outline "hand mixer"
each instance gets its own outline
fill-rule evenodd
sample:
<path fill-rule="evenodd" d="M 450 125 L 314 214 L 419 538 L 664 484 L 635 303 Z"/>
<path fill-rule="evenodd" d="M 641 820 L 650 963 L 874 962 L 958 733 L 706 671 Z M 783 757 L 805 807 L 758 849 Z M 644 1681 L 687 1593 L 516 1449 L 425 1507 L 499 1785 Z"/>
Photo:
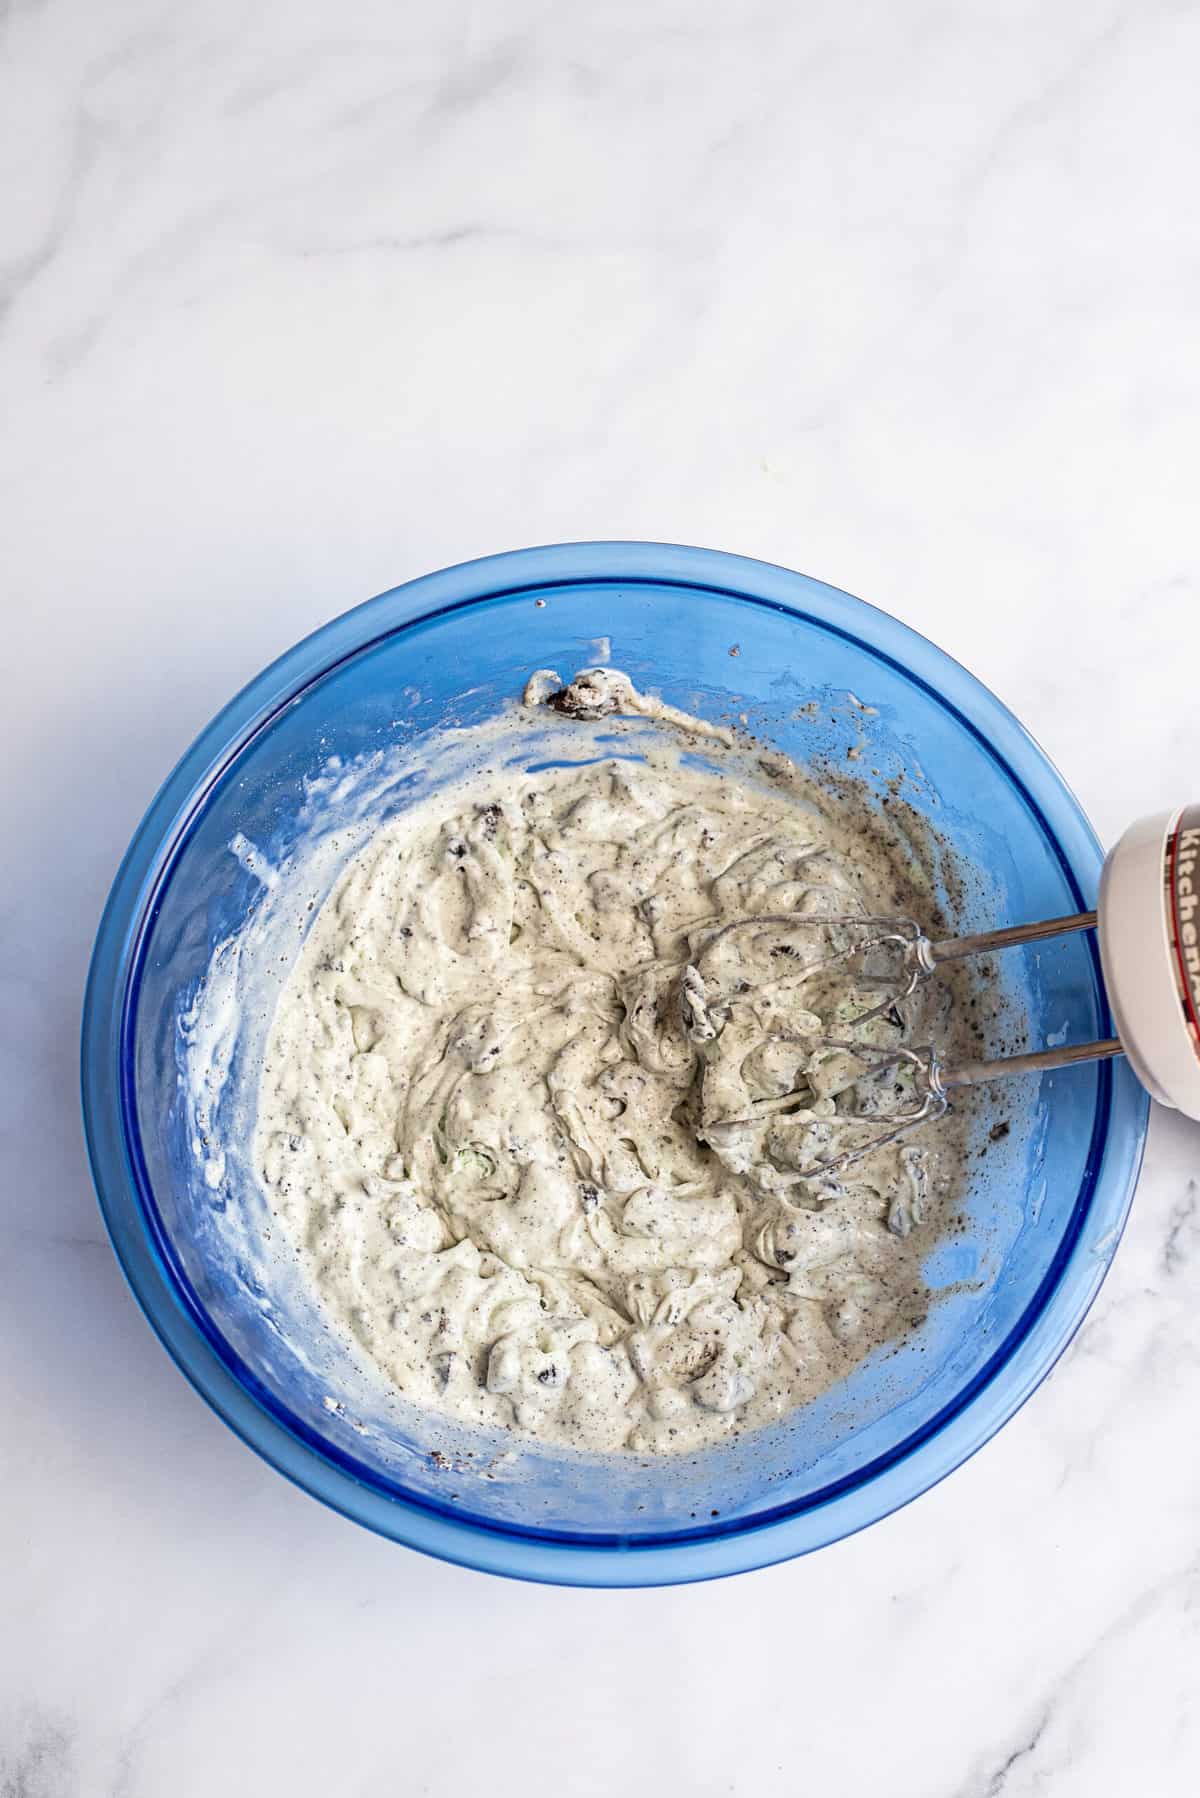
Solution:
<path fill-rule="evenodd" d="M 890 985 L 889 997 L 852 1018 L 851 1030 L 883 1015 L 916 991 L 944 963 L 1096 928 L 1107 995 L 1119 1035 L 1108 1039 L 944 1067 L 936 1047 L 877 1047 L 862 1041 L 825 1038 L 822 1048 L 842 1051 L 864 1065 L 858 1081 L 901 1067 L 910 1069 L 915 1101 L 909 1109 L 888 1114 L 868 1139 L 801 1170 L 806 1177 L 826 1178 L 946 1110 L 950 1090 L 1008 1076 L 1046 1071 L 1125 1054 L 1142 1086 L 1158 1101 L 1200 1121 L 1200 804 L 1141 820 L 1127 831 L 1105 861 L 1097 910 L 933 942 L 912 920 L 846 916 L 769 915 L 735 921 L 711 937 L 696 959 L 697 965 L 728 932 L 759 925 L 834 927 L 852 940 L 809 963 L 808 971 L 858 959 L 861 985 Z M 898 971 L 888 978 L 867 971 L 871 958 L 888 951 L 899 957 Z"/>

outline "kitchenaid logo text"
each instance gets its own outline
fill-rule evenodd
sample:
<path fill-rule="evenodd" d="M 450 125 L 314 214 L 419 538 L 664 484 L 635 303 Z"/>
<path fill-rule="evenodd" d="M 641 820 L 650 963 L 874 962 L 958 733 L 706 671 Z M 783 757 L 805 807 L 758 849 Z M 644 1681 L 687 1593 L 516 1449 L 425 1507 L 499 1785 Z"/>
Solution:
<path fill-rule="evenodd" d="M 1178 930 L 1180 958 L 1191 997 L 1194 1017 L 1200 1017 L 1200 823 L 1191 822 L 1198 814 L 1195 808 L 1182 816 L 1176 841 L 1174 863 L 1174 910 Z"/>

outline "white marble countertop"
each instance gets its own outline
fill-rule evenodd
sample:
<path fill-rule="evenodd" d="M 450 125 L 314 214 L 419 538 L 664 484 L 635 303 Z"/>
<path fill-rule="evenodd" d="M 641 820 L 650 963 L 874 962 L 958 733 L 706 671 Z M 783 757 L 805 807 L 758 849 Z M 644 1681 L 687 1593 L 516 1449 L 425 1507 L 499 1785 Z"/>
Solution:
<path fill-rule="evenodd" d="M 84 1164 L 75 1100 L 78 1007 L 90 940 L 115 863 L 154 785 L 219 703 L 275 653 L 332 613 L 423 570 L 503 547 L 599 535 L 701 542 L 798 566 L 886 606 L 961 657 L 1013 706 L 1067 773 L 1102 834 L 1200 788 L 1200 645 L 1195 438 L 1199 294 L 1197 5 L 795 4 L 704 0 L 376 0 L 372 3 L 13 0 L 0 18 L 4 177 L 0 184 L 0 482 L 8 627 L 2 1064 L 0 1793 L 6 1798 L 208 1798 L 213 1792 L 347 1798 L 541 1792 L 919 1798 L 1182 1798 L 1200 1788 L 1200 1131 L 1158 1114 L 1130 1229 L 1100 1300 L 1064 1364 L 999 1438 L 939 1488 L 867 1534 L 806 1560 L 713 1586 L 620 1595 L 521 1587 L 427 1561 L 332 1516 L 256 1460 L 184 1384 L 133 1307 L 104 1238 Z"/>

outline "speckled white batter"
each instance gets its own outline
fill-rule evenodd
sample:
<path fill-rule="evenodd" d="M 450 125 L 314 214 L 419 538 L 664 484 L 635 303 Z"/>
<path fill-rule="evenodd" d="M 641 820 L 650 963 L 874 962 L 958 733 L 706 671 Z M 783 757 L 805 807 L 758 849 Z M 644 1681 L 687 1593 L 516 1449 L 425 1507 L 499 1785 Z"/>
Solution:
<path fill-rule="evenodd" d="M 812 1170 L 911 1097 L 899 1076 L 855 1081 L 865 1064 L 829 1047 L 880 994 L 815 963 L 845 938 L 824 918 L 908 909 L 924 878 L 908 851 L 777 763 L 761 784 L 684 766 L 686 735 L 651 756 L 472 782 L 412 809 L 378 831 L 321 908 L 277 1007 L 261 1082 L 255 1160 L 269 1196 L 332 1315 L 409 1400 L 461 1418 L 595 1450 L 683 1451 L 773 1419 L 845 1375 L 870 1349 L 918 1322 L 928 1302 L 919 1264 L 949 1214 L 961 1174 L 961 1140 L 950 1118 L 831 1175 Z M 620 674 L 602 670 L 556 695 L 554 678 L 534 677 L 527 698 L 582 718 L 635 709 L 685 733 L 709 728 L 643 700 Z M 913 1030 L 920 998 L 862 1028 L 855 1040 L 892 1046 Z"/>

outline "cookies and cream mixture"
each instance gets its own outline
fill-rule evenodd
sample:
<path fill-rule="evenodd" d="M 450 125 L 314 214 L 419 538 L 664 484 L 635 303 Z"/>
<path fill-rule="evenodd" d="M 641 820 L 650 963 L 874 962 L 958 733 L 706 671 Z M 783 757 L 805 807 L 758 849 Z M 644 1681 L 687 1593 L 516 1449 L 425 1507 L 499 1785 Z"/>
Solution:
<path fill-rule="evenodd" d="M 881 989 L 858 958 L 827 959 L 849 940 L 843 917 L 930 911 L 929 878 L 918 850 L 868 805 L 821 789 L 778 755 L 711 771 L 696 760 L 732 747 L 729 734 L 643 697 L 621 673 L 589 670 L 565 688 L 551 674 L 532 677 L 525 703 L 584 721 L 611 717 L 607 756 L 520 776 L 483 773 L 386 823 L 356 857 L 317 914 L 277 1006 L 261 1081 L 255 1161 L 269 1197 L 334 1320 L 408 1400 L 465 1420 L 592 1450 L 688 1451 L 774 1419 L 842 1377 L 871 1350 L 918 1325 L 930 1301 L 919 1267 L 952 1212 L 961 1181 L 963 1123 L 950 1116 L 844 1165 L 836 1159 L 913 1101 L 903 1069 L 872 1073 L 869 1049 L 946 1036 L 944 987 L 879 1010 Z M 657 719 L 656 747 L 634 759 L 611 747 L 612 713 Z"/>

